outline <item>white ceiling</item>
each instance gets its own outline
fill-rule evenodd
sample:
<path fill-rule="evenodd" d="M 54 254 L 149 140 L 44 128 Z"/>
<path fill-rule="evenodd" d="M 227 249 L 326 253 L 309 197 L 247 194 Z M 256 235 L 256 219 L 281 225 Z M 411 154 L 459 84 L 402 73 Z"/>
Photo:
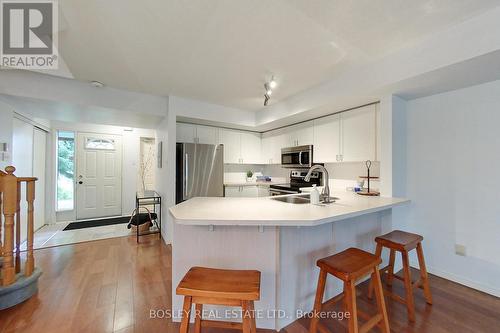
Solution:
<path fill-rule="evenodd" d="M 97 80 L 113 87 L 159 95 L 176 95 L 247 110 L 262 110 L 263 96 L 263 82 L 273 74 L 277 76 L 279 84 L 271 102 L 284 99 L 333 77 L 338 73 L 351 67 L 371 62 L 429 35 L 499 5 L 500 0 L 350 0 L 268 0 L 264 1 L 224 0 L 140 0 L 85 0 L 84 4 L 79 0 L 59 0 L 64 28 L 59 37 L 60 52 L 72 74 L 79 80 Z"/>

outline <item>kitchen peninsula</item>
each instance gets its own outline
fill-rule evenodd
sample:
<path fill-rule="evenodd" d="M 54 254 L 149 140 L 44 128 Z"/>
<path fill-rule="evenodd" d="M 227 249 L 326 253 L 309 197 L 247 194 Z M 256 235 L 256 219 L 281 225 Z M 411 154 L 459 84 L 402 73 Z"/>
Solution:
<path fill-rule="evenodd" d="M 200 266 L 230 269 L 255 269 L 262 272 L 261 289 L 261 299 L 255 305 L 257 310 L 262 310 L 262 317 L 257 318 L 257 327 L 279 330 L 295 320 L 301 311 L 308 312 L 312 310 L 318 274 L 316 260 L 353 246 L 374 252 L 373 238 L 391 229 L 390 218 L 392 207 L 409 202 L 404 199 L 381 197 L 363 197 L 347 191 L 335 191 L 330 194 L 338 198 L 336 202 L 324 205 L 294 204 L 280 201 L 273 197 L 249 198 L 208 198 L 196 197 L 170 208 L 170 215 L 174 222 L 172 263 L 173 313 L 182 309 L 182 298 L 175 295 L 175 288 L 184 274 L 193 266 Z M 331 280 L 327 285 L 326 297 L 333 297 L 341 292 L 340 282 Z"/>

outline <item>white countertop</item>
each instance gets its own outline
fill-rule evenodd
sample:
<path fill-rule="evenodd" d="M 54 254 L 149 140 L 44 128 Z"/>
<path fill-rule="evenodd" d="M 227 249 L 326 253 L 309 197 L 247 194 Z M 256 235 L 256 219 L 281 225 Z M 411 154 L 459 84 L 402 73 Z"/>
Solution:
<path fill-rule="evenodd" d="M 337 202 L 326 205 L 294 204 L 273 200 L 269 197 L 249 198 L 223 197 L 196 197 L 170 208 L 171 213 L 175 219 L 177 224 L 190 225 L 230 225 L 253 226 L 312 226 L 324 224 L 383 210 L 409 202 L 407 199 L 382 197 L 367 197 L 358 195 L 352 192 L 340 191 L 333 191 L 330 196 L 340 198 Z"/>
<path fill-rule="evenodd" d="M 225 181 L 224 186 L 232 187 L 230 186 L 264 186 L 269 187 L 270 185 L 281 184 L 286 184 L 286 182 L 282 181 L 252 181 L 250 182 L 242 181 L 240 182 L 226 182 Z"/>

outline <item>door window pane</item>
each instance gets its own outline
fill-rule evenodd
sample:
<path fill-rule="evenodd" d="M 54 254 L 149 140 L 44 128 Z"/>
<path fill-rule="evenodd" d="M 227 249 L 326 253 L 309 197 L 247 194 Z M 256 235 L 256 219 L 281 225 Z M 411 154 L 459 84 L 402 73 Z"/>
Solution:
<path fill-rule="evenodd" d="M 75 132 L 59 131 L 57 141 L 57 211 L 74 210 L 74 185 L 75 181 L 74 176 L 75 136 Z"/>
<path fill-rule="evenodd" d="M 92 138 L 86 138 L 85 148 L 88 149 L 109 150 L 114 150 L 115 148 L 115 143 L 113 139 Z"/>

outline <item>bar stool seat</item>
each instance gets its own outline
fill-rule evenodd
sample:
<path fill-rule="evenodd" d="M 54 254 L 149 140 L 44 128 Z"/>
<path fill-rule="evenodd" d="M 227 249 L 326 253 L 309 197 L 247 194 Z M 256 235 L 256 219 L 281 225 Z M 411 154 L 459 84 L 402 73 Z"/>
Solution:
<path fill-rule="evenodd" d="M 372 270 L 374 266 L 379 265 L 382 261 L 381 259 L 374 255 L 365 251 L 355 248 L 349 248 L 349 249 L 334 255 L 324 258 L 317 261 L 317 266 L 340 279 L 345 281 L 365 275 Z"/>
<path fill-rule="evenodd" d="M 381 262 L 381 258 L 367 252 L 356 248 L 350 248 L 342 252 L 319 260 L 318 259 L 317 264 L 320 270 L 313 313 L 309 330 L 310 333 L 316 333 L 319 327 L 322 332 L 326 331 L 319 321 L 321 311 L 324 304 L 331 304 L 340 298 L 336 297 L 323 304 L 323 298 L 326 284 L 327 274 L 331 274 L 344 281 L 344 291 L 343 295 L 345 306 L 345 310 L 350 313 L 348 320 L 348 327 L 349 333 L 367 332 L 375 326 L 379 326 L 382 332 L 386 333 L 390 332 L 381 283 L 378 266 Z M 370 317 L 357 309 L 356 300 L 356 291 L 355 289 L 356 281 L 370 274 L 375 284 L 375 290 L 377 298 L 377 304 L 378 312 L 375 316 Z M 361 317 L 368 318 L 368 321 L 360 327 L 358 323 L 358 313 Z"/>
<path fill-rule="evenodd" d="M 386 234 L 375 238 L 375 242 L 377 243 L 376 256 L 380 257 L 384 246 L 390 250 L 389 264 L 385 267 L 379 270 L 383 273 L 387 273 L 387 283 L 390 287 L 394 278 L 403 281 L 405 286 L 405 291 L 406 297 L 403 298 L 385 289 L 385 294 L 395 300 L 406 305 L 407 307 L 408 318 L 410 322 L 415 322 L 415 310 L 413 292 L 413 288 L 423 288 L 424 294 L 427 303 L 432 305 L 432 299 L 424 257 L 422 246 L 423 237 L 420 235 L 399 230 L 396 230 Z M 420 270 L 420 279 L 414 283 L 412 280 L 408 252 L 416 248 Z M 395 252 L 401 252 L 402 257 L 404 277 L 402 278 L 394 274 Z M 371 298 L 373 289 L 372 283 L 370 283 L 369 292 L 369 298 Z"/>
<path fill-rule="evenodd" d="M 375 238 L 375 242 L 382 245 L 382 246 L 398 250 L 398 251 L 409 250 L 415 249 L 419 243 L 423 242 L 423 237 L 417 234 L 396 230 L 389 233 Z"/>
<path fill-rule="evenodd" d="M 180 333 L 187 333 L 189 330 L 189 324 L 192 304 L 196 304 L 195 321 L 195 333 L 200 333 L 202 327 L 232 328 L 242 329 L 246 333 L 256 333 L 256 328 L 254 306 L 254 301 L 260 300 L 260 280 L 261 272 L 253 270 L 230 270 L 199 267 L 193 267 L 186 274 L 180 282 L 176 290 L 176 294 L 184 296 L 184 302 Z M 203 304 L 230 306 L 238 306 L 242 307 L 243 313 L 242 323 L 226 322 L 211 320 L 202 320 Z"/>

